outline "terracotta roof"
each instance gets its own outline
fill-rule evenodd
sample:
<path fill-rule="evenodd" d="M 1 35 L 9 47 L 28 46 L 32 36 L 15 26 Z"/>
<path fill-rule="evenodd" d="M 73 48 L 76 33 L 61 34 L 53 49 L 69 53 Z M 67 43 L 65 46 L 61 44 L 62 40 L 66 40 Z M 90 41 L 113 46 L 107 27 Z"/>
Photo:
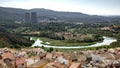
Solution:
<path fill-rule="evenodd" d="M 46 56 L 46 58 L 52 58 L 53 54 L 49 53 L 47 53 Z"/>
<path fill-rule="evenodd" d="M 0 54 L 0 59 L 1 61 L 2 57 Z"/>
<path fill-rule="evenodd" d="M 85 55 L 79 55 L 78 61 L 86 61 L 86 59 L 87 59 Z"/>
<path fill-rule="evenodd" d="M 14 65 L 15 65 L 15 62 L 16 62 L 16 65 L 18 65 L 26 63 L 26 58 L 19 58 L 21 59 L 17 59 L 16 61 L 12 61 L 11 63 Z"/>
<path fill-rule="evenodd" d="M 71 63 L 73 64 L 69 67 L 72 68 L 81 68 L 81 63 Z"/>
<path fill-rule="evenodd" d="M 62 64 L 58 62 L 56 62 L 52 65 L 55 67 L 59 68 L 63 68 Z"/>
<path fill-rule="evenodd" d="M 105 57 L 107 59 L 115 59 L 115 56 L 113 54 L 109 53 L 107 54 L 98 54 L 102 57 Z"/>
<path fill-rule="evenodd" d="M 117 54 L 120 54 L 120 52 L 117 52 Z"/>
<path fill-rule="evenodd" d="M 10 52 L 5 52 L 7 53 L 4 53 L 3 58 L 6 59 L 4 58 L 14 59 L 13 53 L 12 55 Z"/>

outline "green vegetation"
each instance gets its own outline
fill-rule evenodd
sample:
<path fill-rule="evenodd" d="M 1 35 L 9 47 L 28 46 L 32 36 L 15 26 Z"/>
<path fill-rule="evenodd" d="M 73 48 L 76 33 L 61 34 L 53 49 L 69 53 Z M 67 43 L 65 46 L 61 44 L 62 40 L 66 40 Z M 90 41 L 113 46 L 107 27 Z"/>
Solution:
<path fill-rule="evenodd" d="M 27 39 L 22 36 L 34 36 L 41 37 L 41 41 L 42 40 L 45 42 L 49 42 L 52 44 L 50 45 L 59 46 L 84 46 L 96 43 L 103 40 L 102 36 L 107 36 L 114 37 L 118 39 L 118 41 L 113 43 L 109 46 L 105 46 L 90 48 L 85 48 L 88 49 L 94 49 L 96 50 L 100 48 L 111 48 L 120 47 L 120 17 L 118 16 L 110 16 L 106 17 L 100 16 L 93 16 L 85 14 L 80 13 L 68 12 L 59 12 L 43 9 L 38 9 L 32 10 L 38 13 L 38 17 L 40 20 L 59 21 L 57 22 L 46 22 L 34 24 L 30 23 L 22 23 L 23 18 L 26 11 L 27 10 L 11 8 L 0 7 L 0 43 L 0 47 L 9 47 L 13 48 L 30 47 L 33 42 L 28 39 Z M 53 49 L 51 48 L 47 50 L 51 52 Z M 65 21 L 63 22 L 58 22 L 60 21 Z M 104 28 L 105 26 L 105 30 Z M 44 42 L 43 44 L 45 44 Z"/>
<path fill-rule="evenodd" d="M 27 39 L 20 36 L 19 36 L 12 34 L 4 32 L 0 32 L 0 47 L 5 47 L 16 48 L 27 47 L 31 46 L 33 42 Z"/>
<path fill-rule="evenodd" d="M 35 48 L 41 48 L 48 52 L 50 52 L 54 51 L 54 48 L 50 47 L 51 48 L 46 48 L 43 46 L 39 47 L 41 46 L 35 46 Z"/>
<path fill-rule="evenodd" d="M 29 36 L 40 37 L 41 40 L 45 42 L 49 42 L 52 44 L 50 45 L 57 46 L 85 46 L 96 43 L 97 42 L 99 42 L 103 40 L 102 36 L 106 36 L 115 37 L 119 40 L 116 42 L 111 44 L 111 46 L 100 47 L 94 48 L 92 49 L 106 48 L 104 47 L 108 48 L 107 47 L 109 48 L 114 47 L 119 47 L 120 45 L 119 41 L 120 37 L 120 32 L 119 27 L 112 25 L 96 24 L 81 24 L 65 23 L 40 23 L 36 24 L 26 23 L 0 23 L 0 32 L 2 32 L 7 34 L 9 35 L 0 35 L 1 40 L 2 42 L 0 44 L 1 47 L 6 47 L 4 46 L 10 47 L 21 48 L 19 47 L 24 47 L 28 46 L 27 47 L 31 46 L 31 44 L 30 40 L 28 40 L 20 36 Z M 110 27 L 111 30 L 100 30 L 100 28 L 104 28 L 102 27 Z M 45 44 L 47 43 L 42 43 Z"/>
<path fill-rule="evenodd" d="M 91 43 L 81 42 L 79 43 L 75 42 L 77 43 L 66 41 L 68 40 L 56 40 L 48 38 L 42 37 L 39 38 L 43 41 L 43 44 L 47 44 L 44 42 L 50 42 L 51 44 L 49 45 L 58 46 L 85 46 L 93 44 L 97 43 L 95 42 L 91 42 L 93 43 L 89 42 Z"/>
<path fill-rule="evenodd" d="M 115 24 L 120 24 L 120 16 L 103 16 L 93 15 L 89 15 L 81 13 L 75 12 L 60 12 L 47 9 L 43 9 L 42 7 L 42 9 L 38 9 L 37 7 L 37 9 L 33 9 L 29 10 L 16 8 L 0 7 L 0 21 L 3 22 L 8 22 L 6 23 L 10 22 L 19 21 L 21 22 L 22 21 L 24 17 L 24 13 L 28 11 L 32 11 L 31 10 L 34 12 L 37 12 L 38 19 L 42 20 L 40 21 L 44 20 L 53 21 L 58 21 L 60 23 L 59 21 L 72 22 L 79 24 L 82 23 L 89 23 L 93 24 L 91 23 L 106 24 L 113 24 L 117 23 Z"/>

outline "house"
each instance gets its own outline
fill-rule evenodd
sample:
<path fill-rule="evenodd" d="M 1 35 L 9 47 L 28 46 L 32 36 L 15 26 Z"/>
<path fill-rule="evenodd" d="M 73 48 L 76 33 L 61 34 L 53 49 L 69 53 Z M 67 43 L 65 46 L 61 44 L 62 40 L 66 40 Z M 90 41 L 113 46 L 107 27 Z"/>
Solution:
<path fill-rule="evenodd" d="M 26 58 L 27 64 L 27 66 L 29 66 L 39 61 L 35 58 L 28 58 L 27 60 Z"/>
<path fill-rule="evenodd" d="M 20 59 L 16 59 L 10 63 L 16 68 L 26 68 L 27 66 L 26 58 L 18 58 Z"/>
<path fill-rule="evenodd" d="M 52 67 L 52 68 L 68 68 L 69 65 L 69 60 L 65 59 L 62 56 L 59 57 L 55 60 L 54 63 L 52 64 L 52 66 L 51 65 L 49 65 L 47 67 Z M 53 67 L 52 66 L 53 66 Z"/>
<path fill-rule="evenodd" d="M 72 53 L 68 55 L 70 56 L 69 57 L 73 60 L 71 61 L 76 61 L 74 62 L 78 61 L 78 56 L 75 55 L 77 54 Z"/>
<path fill-rule="evenodd" d="M 20 53 L 19 51 L 18 56 L 23 57 L 28 57 L 27 53 L 24 51 L 21 52 Z"/>
<path fill-rule="evenodd" d="M 0 54 L 0 68 L 4 68 L 5 66 L 5 64 L 2 59 L 2 56 Z"/>
<path fill-rule="evenodd" d="M 33 52 L 37 55 L 41 54 L 42 53 L 46 53 L 43 49 L 39 48 L 36 48 L 32 49 L 32 51 Z"/>
<path fill-rule="evenodd" d="M 62 64 L 64 64 L 68 66 L 69 66 L 69 60 L 65 59 L 61 56 L 60 58 L 59 56 L 56 60 L 56 62 L 58 62 Z"/>
<path fill-rule="evenodd" d="M 43 68 L 56 68 L 53 64 L 55 63 L 52 62 L 50 63 L 49 63 Z"/>
<path fill-rule="evenodd" d="M 111 60 L 115 60 L 116 59 L 114 55 L 110 53 L 105 53 L 107 54 L 98 54 L 99 56 L 104 57 L 107 59 Z"/>
<path fill-rule="evenodd" d="M 114 64 L 113 63 L 111 64 L 106 66 L 105 68 L 120 68 L 120 63 Z"/>
<path fill-rule="evenodd" d="M 96 62 L 104 62 L 102 61 L 106 58 L 104 57 L 99 56 L 101 55 L 96 54 L 91 54 L 92 58 L 93 61 Z"/>
<path fill-rule="evenodd" d="M 73 62 L 71 66 L 68 68 L 81 68 L 81 63 L 79 63 Z"/>
<path fill-rule="evenodd" d="M 85 62 L 87 59 L 85 55 L 79 55 L 78 57 L 78 61 L 83 62 Z"/>
<path fill-rule="evenodd" d="M 45 68 L 45 67 L 47 63 L 48 62 L 44 59 L 41 60 L 36 62 L 32 64 L 27 66 L 27 68 Z"/>
<path fill-rule="evenodd" d="M 120 68 L 120 63 L 118 64 L 114 64 L 114 67 L 116 68 Z"/>
<path fill-rule="evenodd" d="M 53 52 L 53 58 L 56 58 L 64 55 L 64 53 L 62 52 Z"/>
<path fill-rule="evenodd" d="M 113 53 L 115 53 L 115 49 L 108 49 L 108 52 Z"/>
<path fill-rule="evenodd" d="M 59 68 L 64 68 L 64 67 L 61 63 L 57 62 L 56 61 L 53 65 L 54 67 Z"/>
<path fill-rule="evenodd" d="M 48 53 L 46 54 L 46 58 L 48 61 L 52 61 L 53 57 L 53 54 L 52 53 Z"/>
<path fill-rule="evenodd" d="M 39 58 L 40 60 L 46 57 L 46 53 L 41 53 L 40 55 L 39 53 Z"/>
<path fill-rule="evenodd" d="M 115 55 L 115 57 L 116 59 L 120 59 L 120 52 L 116 52 Z"/>
<path fill-rule="evenodd" d="M 13 54 L 9 52 L 5 52 L 3 55 L 3 61 L 6 63 L 8 63 L 15 59 Z"/>

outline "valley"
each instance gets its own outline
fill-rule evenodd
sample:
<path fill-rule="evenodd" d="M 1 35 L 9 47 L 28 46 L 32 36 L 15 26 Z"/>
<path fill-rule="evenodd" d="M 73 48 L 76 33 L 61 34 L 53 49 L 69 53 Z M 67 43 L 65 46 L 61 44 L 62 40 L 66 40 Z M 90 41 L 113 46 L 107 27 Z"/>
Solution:
<path fill-rule="evenodd" d="M 41 8 L 23 9 L 19 8 L 4 7 L 0 7 L 0 68 L 120 68 L 120 19 L 120 15 L 115 16 L 109 15 L 111 16 L 101 15 L 95 15 L 87 14 L 79 12 L 57 11 Z M 26 7 L 27 2 L 24 7 Z M 100 7 L 102 6 L 101 4 Z M 74 9 L 73 7 L 72 10 Z"/>

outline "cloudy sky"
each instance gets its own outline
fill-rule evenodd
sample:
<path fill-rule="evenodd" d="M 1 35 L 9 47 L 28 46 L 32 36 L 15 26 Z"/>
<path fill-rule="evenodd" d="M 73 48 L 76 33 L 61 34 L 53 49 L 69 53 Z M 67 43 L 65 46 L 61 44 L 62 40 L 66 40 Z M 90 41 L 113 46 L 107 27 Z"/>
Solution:
<path fill-rule="evenodd" d="M 4 7 L 8 7 L 21 8 L 26 9 L 39 8 L 43 8 L 50 9 L 58 11 L 65 11 L 76 12 L 80 12 L 93 15 L 120 15 L 120 0 L 0 0 L 0 6 Z"/>

